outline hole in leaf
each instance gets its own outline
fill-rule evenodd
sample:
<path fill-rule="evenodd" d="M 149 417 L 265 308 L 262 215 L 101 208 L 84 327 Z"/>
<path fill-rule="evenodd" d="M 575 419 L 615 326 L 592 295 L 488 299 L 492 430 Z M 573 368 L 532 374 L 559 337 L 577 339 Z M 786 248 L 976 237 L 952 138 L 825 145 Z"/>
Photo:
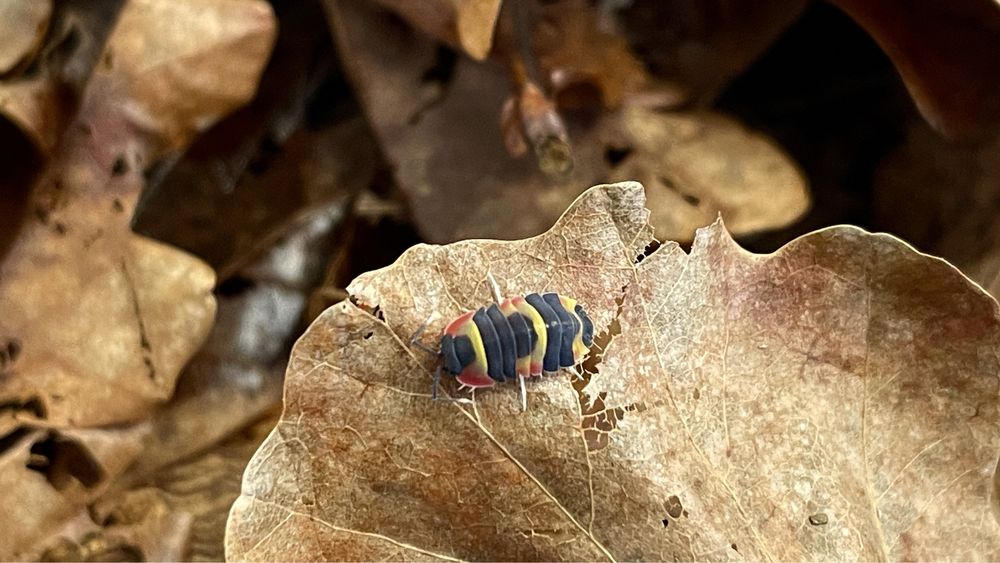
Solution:
<path fill-rule="evenodd" d="M 11 338 L 6 341 L 6 344 L 0 346 L 0 369 L 5 368 L 15 362 L 19 356 L 21 349 L 21 343 L 19 339 L 15 338 Z"/>
<path fill-rule="evenodd" d="M 696 207 L 702 202 L 698 197 L 684 193 L 680 193 L 681 197 L 689 204 Z"/>
<path fill-rule="evenodd" d="M 689 205 L 697 207 L 702 201 L 696 196 L 682 192 L 677 187 L 673 180 L 666 176 L 661 175 L 657 178 L 662 185 L 668 189 L 675 192 Z"/>
<path fill-rule="evenodd" d="M 629 146 L 622 147 L 608 146 L 605 150 L 605 160 L 610 166 L 615 167 L 620 164 L 631 155 L 634 149 Z"/>
<path fill-rule="evenodd" d="M 255 287 L 256 283 L 254 280 L 238 275 L 234 275 L 220 283 L 217 288 L 217 292 L 220 296 L 227 297 L 235 297 Z"/>
<path fill-rule="evenodd" d="M 446 84 L 452 80 L 458 60 L 458 56 L 456 52 L 444 46 L 438 46 L 435 52 L 434 63 L 421 76 L 421 82 L 425 83 L 431 83 Z"/>
<path fill-rule="evenodd" d="M 43 474 L 52 486 L 60 491 L 65 489 L 75 480 L 87 488 L 93 488 L 104 479 L 104 471 L 86 448 L 77 441 L 64 438 L 51 431 L 45 438 L 32 445 L 27 468 Z"/>
<path fill-rule="evenodd" d="M 662 521 L 664 528 L 667 528 L 669 525 L 669 520 L 668 518 L 664 518 Z"/>
<path fill-rule="evenodd" d="M 26 400 L 11 400 L 4 402 L 0 402 L 0 412 L 7 411 L 27 412 L 37 418 L 42 419 L 46 418 L 47 414 L 47 410 L 44 403 L 37 397 L 31 397 Z"/>
<path fill-rule="evenodd" d="M 116 156 L 116 158 L 112 166 L 111 172 L 112 176 L 119 176 L 123 174 L 128 171 L 128 166 L 126 161 L 123 155 Z"/>
<path fill-rule="evenodd" d="M 366 339 L 370 339 L 373 335 L 374 334 L 372 331 L 368 331 L 364 336 L 363 338 Z"/>
<path fill-rule="evenodd" d="M 660 241 L 653 239 L 644 249 L 642 253 L 636 257 L 635 262 L 637 264 L 641 262 L 650 256 L 658 250 L 662 245 Z"/>
<path fill-rule="evenodd" d="M 30 430 L 23 428 L 18 428 L 4 436 L 0 437 L 0 453 L 2 453 L 13 447 L 18 443 L 26 436 L 30 433 Z"/>

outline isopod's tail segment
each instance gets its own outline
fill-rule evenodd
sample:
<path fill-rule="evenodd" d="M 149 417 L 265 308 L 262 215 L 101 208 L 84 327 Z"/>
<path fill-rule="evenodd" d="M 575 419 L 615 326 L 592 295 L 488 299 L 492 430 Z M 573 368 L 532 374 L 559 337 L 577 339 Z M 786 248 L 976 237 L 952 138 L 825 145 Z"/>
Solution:
<path fill-rule="evenodd" d="M 575 329 L 572 344 L 572 352 L 574 365 L 579 364 L 586 356 L 593 342 L 593 324 L 584 310 L 574 299 L 560 295 L 560 300 L 562 305 L 572 318 Z"/>

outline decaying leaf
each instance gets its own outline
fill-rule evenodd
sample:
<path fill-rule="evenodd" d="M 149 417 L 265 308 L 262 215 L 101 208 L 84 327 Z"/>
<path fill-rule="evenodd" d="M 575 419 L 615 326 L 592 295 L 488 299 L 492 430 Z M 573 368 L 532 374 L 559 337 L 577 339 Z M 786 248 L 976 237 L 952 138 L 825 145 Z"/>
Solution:
<path fill-rule="evenodd" d="M 953 144 L 945 141 L 924 123 L 911 123 L 904 143 L 885 159 L 877 176 L 874 207 L 879 224 L 911 241 L 919 247 L 946 258 L 995 296 L 1000 298 L 1000 223 L 996 220 L 1000 205 L 1000 134 L 976 143 Z"/>
<path fill-rule="evenodd" d="M 4 531 L 0 545 L 0 558 L 7 560 L 20 560 L 37 557 L 31 550 L 33 542 L 59 529 L 87 503 L 100 495 L 141 450 L 142 439 L 149 430 L 148 424 L 142 424 L 108 429 L 51 429 L 33 424 L 4 434 L 0 444 L 0 486 L 4 492 L 2 503 L 4 513 L 0 517 Z"/>
<path fill-rule="evenodd" d="M 501 0 L 426 0 L 422 2 L 411 2 L 407 0 L 375 0 L 379 3 L 388 7 L 397 12 L 415 27 L 437 39 L 461 49 L 477 60 L 484 60 L 492 48 L 494 31 L 501 6 Z"/>
<path fill-rule="evenodd" d="M 643 54 L 642 58 L 653 77 L 679 85 L 691 101 L 704 103 L 712 100 L 727 83 L 744 71 L 797 19 L 807 5 L 804 0 L 782 0 L 763 3 L 744 0 L 718 0 L 711 2 L 696 0 L 673 0 L 668 2 L 606 2 L 619 9 L 610 14 L 633 49 Z"/>
<path fill-rule="evenodd" d="M 436 243 L 465 238 L 522 237 L 539 234 L 557 218 L 585 186 L 608 181 L 642 178 L 649 182 L 653 225 L 659 238 L 689 242 L 696 228 L 722 214 L 737 235 L 788 225 L 806 210 L 809 201 L 804 179 L 790 160 L 770 141 L 728 118 L 702 113 L 659 113 L 636 106 L 596 118 L 567 120 L 575 163 L 571 176 L 553 180 L 528 159 L 513 160 L 506 152 L 499 116 L 508 87 L 507 78 L 495 67 L 463 60 L 449 67 L 450 81 L 433 87 L 424 77 L 440 63 L 436 48 L 358 2 L 333 2 L 332 22 L 345 64 L 354 79 L 368 117 L 390 161 L 395 165 L 396 178 L 411 200 L 414 219 L 424 238 Z"/>
<path fill-rule="evenodd" d="M 0 115 L 9 120 L 40 154 L 47 156 L 55 149 L 61 136 L 77 110 L 82 91 L 98 62 L 109 33 L 115 25 L 123 0 L 96 0 L 85 3 L 61 2 L 53 6 L 45 22 L 44 43 L 33 47 L 10 73 L 0 78 Z M 4 3 L 4 9 L 35 4 L 31 17 L 36 18 L 41 15 L 36 9 L 43 8 L 40 2 L 16 0 Z M 3 35 L 8 36 L 16 28 L 23 30 L 19 24 L 9 24 Z M 13 149 L 21 142 L 20 138 L 9 143 Z"/>
<path fill-rule="evenodd" d="M 138 456 L 148 424 L 138 422 L 172 394 L 177 374 L 205 338 L 214 316 L 214 273 L 206 264 L 176 249 L 132 233 L 128 222 L 144 182 L 143 169 L 251 96 L 274 35 L 274 20 L 264 1 L 217 0 L 211 3 L 136 0 L 126 3 L 99 58 L 101 65 L 86 81 L 82 101 L 44 172 L 33 186 L 26 205 L 29 215 L 0 260 L 0 346 L 4 350 L 0 373 L 0 453 L 7 461 L 8 495 L 0 496 L 0 529 L 4 529 L 0 558 L 10 558 L 57 531 Z M 184 28 L 161 37 L 158 32 L 168 14 L 170 24 Z M 104 14 L 105 2 L 88 11 L 85 19 Z M 32 480 L 23 475 L 33 470 L 41 474 Z"/>
<path fill-rule="evenodd" d="M 5 28 L 4 33 L 0 35 L 0 75 L 4 75 L 29 58 L 41 46 L 43 38 L 48 27 L 52 11 L 52 0 L 14 0 L 0 4 L 0 21 L 4 22 Z"/>
<path fill-rule="evenodd" d="M 227 557 L 234 560 L 314 559 L 655 560 L 994 560 L 1000 557 L 1000 537 L 991 494 L 999 446 L 1000 317 L 996 302 L 947 263 L 916 252 L 896 238 L 838 226 L 804 236 L 771 255 L 753 255 L 737 247 L 720 222 L 699 231 L 690 254 L 668 242 L 646 256 L 642 251 L 652 240 L 641 185 L 624 183 L 590 189 L 544 235 L 520 241 L 467 241 L 445 246 L 416 246 L 390 267 L 361 276 L 349 289 L 361 307 L 345 301 L 328 309 L 298 342 L 287 373 L 283 419 L 251 460 L 227 527 Z M 547 290 L 574 296 L 587 308 L 601 334 L 580 383 L 564 372 L 528 384 L 528 412 L 520 412 L 516 386 L 500 386 L 475 393 L 473 405 L 430 401 L 431 357 L 406 343 L 410 334 L 435 310 L 428 334 L 440 329 L 454 314 L 489 303 L 486 274 L 495 276 L 508 294 Z"/>
<path fill-rule="evenodd" d="M 925 0 L 911 1 L 867 2 L 863 0 L 832 0 L 835 4 L 855 18 L 872 36 L 891 58 L 924 118 L 938 131 L 953 137 L 992 135 L 1000 124 L 1000 98 L 997 94 L 997 77 L 1000 73 L 1000 7 L 995 0 L 963 0 L 943 3 Z"/>
<path fill-rule="evenodd" d="M 226 21 L 224 27 L 207 24 L 217 34 L 180 35 L 172 53 L 175 57 L 191 56 L 185 42 L 226 62 L 233 72 L 194 87 L 183 86 L 192 74 L 170 83 L 172 59 L 122 47 L 130 38 L 147 33 L 162 2 L 139 1 L 128 4 L 113 33 L 102 61 L 114 52 L 118 71 L 104 69 L 90 80 L 81 112 L 64 140 L 60 155 L 34 189 L 29 206 L 33 216 L 0 264 L 0 302 L 5 303 L 0 332 L 5 342 L 18 342 L 20 355 L 0 384 L 0 399 L 39 400 L 50 422 L 80 426 L 106 424 L 139 418 L 152 403 L 169 397 L 176 374 L 204 338 L 215 308 L 209 292 L 215 280 L 210 269 L 188 255 L 131 233 L 127 222 L 142 185 L 142 167 L 196 129 L 243 101 L 253 92 L 251 74 L 261 71 L 273 26 L 262 3 L 218 2 L 216 12 L 203 9 L 187 18 L 201 22 Z M 236 66 L 226 55 L 226 48 L 247 52 L 244 42 L 266 43 L 254 51 L 257 59 Z M 146 80 L 188 94 L 168 102 L 147 90 Z M 213 62 L 204 70 L 219 73 L 219 62 Z M 212 89 L 215 79 L 225 86 L 221 93 Z M 157 113 L 153 122 L 143 116 L 150 112 Z M 179 10 L 182 4 L 165 2 Z M 170 21 L 184 21 L 180 14 Z M 197 107 L 197 117 L 188 109 Z"/>

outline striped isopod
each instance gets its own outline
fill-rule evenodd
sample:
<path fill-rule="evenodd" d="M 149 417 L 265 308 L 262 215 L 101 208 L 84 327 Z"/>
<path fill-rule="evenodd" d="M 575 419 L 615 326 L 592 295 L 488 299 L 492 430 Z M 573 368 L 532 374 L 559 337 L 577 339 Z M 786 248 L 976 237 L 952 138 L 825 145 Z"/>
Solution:
<path fill-rule="evenodd" d="M 435 376 L 434 388 L 435 393 L 441 370 L 455 377 L 462 385 L 474 388 L 489 387 L 498 382 L 516 379 L 521 383 L 522 408 L 525 400 L 523 382 L 525 377 L 535 377 L 578 365 L 586 355 L 593 341 L 593 324 L 584 309 L 574 299 L 554 293 L 533 293 L 523 297 L 514 297 L 461 315 L 446 326 L 441 337 L 441 364 Z"/>

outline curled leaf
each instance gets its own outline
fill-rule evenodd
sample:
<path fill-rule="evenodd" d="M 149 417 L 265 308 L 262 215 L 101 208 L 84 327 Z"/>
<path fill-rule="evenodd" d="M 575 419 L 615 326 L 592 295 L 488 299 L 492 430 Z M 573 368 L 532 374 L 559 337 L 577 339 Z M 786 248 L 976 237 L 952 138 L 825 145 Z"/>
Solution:
<path fill-rule="evenodd" d="M 770 255 L 753 255 L 737 247 L 720 221 L 700 231 L 689 255 L 671 242 L 646 255 L 643 250 L 652 240 L 640 184 L 595 186 L 573 204 L 551 230 L 535 238 L 507 242 L 484 240 L 413 248 L 392 266 L 360 276 L 349 288 L 360 307 L 346 301 L 328 309 L 298 342 L 288 368 L 283 418 L 247 467 L 241 496 L 233 506 L 227 530 L 227 557 L 234 560 L 312 559 L 659 560 L 749 559 L 993 560 L 1000 556 L 1000 537 L 991 494 L 998 453 L 1000 313 L 996 302 L 945 262 L 916 252 L 896 238 L 840 226 L 806 235 Z M 455 314 L 490 302 L 486 274 L 495 276 L 508 294 L 554 290 L 580 299 L 600 333 L 581 382 L 562 372 L 528 384 L 528 412 L 520 413 L 516 387 L 503 385 L 474 393 L 472 405 L 430 401 L 429 384 L 435 360 L 406 342 L 432 311 L 440 313 L 427 332 L 437 331 Z"/>

